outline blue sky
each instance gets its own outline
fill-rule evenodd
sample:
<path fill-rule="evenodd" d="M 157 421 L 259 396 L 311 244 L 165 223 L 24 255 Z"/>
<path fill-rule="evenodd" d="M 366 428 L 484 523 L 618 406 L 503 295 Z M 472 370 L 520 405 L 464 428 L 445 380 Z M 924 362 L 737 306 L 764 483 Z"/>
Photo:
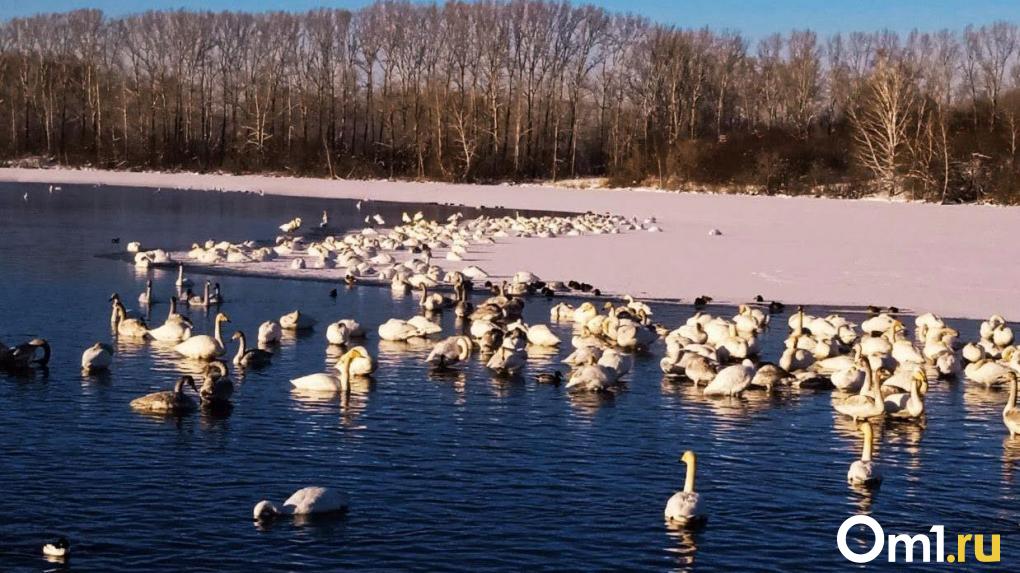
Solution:
<path fill-rule="evenodd" d="M 981 24 L 1002 19 L 1020 22 L 1020 0 L 845 0 L 841 2 L 821 0 L 595 0 L 591 2 L 615 11 L 632 11 L 659 21 L 675 23 L 687 27 L 709 26 L 716 29 L 730 28 L 742 31 L 754 37 L 760 37 L 773 32 L 808 27 L 825 34 L 837 31 L 858 30 L 870 31 L 886 28 L 901 31 L 917 28 L 931 30 L 944 27 L 959 28 L 969 23 Z M 0 0 L 0 18 L 29 15 L 39 12 L 60 11 L 83 7 L 99 8 L 112 15 L 162 8 L 190 8 L 216 10 L 304 10 L 321 6 L 354 8 L 367 4 L 368 0 L 100 0 Z"/>

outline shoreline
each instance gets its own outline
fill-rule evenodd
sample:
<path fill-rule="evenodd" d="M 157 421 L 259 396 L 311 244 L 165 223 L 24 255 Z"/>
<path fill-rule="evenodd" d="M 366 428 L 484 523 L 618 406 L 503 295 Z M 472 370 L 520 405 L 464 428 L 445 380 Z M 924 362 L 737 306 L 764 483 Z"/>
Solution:
<path fill-rule="evenodd" d="M 100 170 L 0 168 L 0 182 L 53 184 L 112 185 L 132 187 L 264 192 L 275 195 L 344 199 L 366 199 L 407 203 L 455 203 L 467 206 L 571 212 L 606 211 L 640 219 L 655 217 L 661 233 L 634 231 L 617 235 L 501 240 L 497 247 L 471 260 L 495 276 L 508 276 L 526 269 L 547 280 L 576 280 L 590 283 L 609 295 L 688 302 L 700 295 L 713 296 L 715 305 L 739 304 L 760 295 L 786 303 L 835 307 L 892 306 L 956 318 L 984 318 L 993 313 L 1020 317 L 1020 300 L 1011 286 L 1020 279 L 1020 271 L 1009 265 L 1006 229 L 1020 219 L 1020 208 L 984 205 L 944 205 L 821 198 L 681 193 L 646 189 L 577 189 L 536 184 L 492 185 L 345 180 L 246 175 L 104 171 Z M 720 229 L 722 236 L 709 236 L 710 229 Z"/>

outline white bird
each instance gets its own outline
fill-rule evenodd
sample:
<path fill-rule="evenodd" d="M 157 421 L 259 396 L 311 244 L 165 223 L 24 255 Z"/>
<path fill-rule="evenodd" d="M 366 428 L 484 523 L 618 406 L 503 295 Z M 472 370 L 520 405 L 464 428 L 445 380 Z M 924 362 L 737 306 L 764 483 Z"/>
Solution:
<path fill-rule="evenodd" d="M 280 317 L 279 324 L 282 329 L 295 331 L 300 330 L 308 330 L 313 328 L 316 324 L 316 320 L 310 316 L 302 313 L 298 309 Z"/>
<path fill-rule="evenodd" d="M 302 221 L 300 217 L 295 217 L 295 218 L 283 224 L 278 227 L 282 232 L 287 233 L 292 233 L 297 230 L 301 227 Z"/>
<path fill-rule="evenodd" d="M 45 556 L 57 558 L 66 558 L 70 552 L 70 541 L 65 537 L 62 536 L 53 542 L 44 544 L 42 551 Z"/>
<path fill-rule="evenodd" d="M 472 350 L 472 343 L 469 337 L 465 336 L 452 336 L 437 343 L 427 357 L 426 362 L 434 367 L 438 369 L 445 369 L 459 362 L 465 361 L 470 357 Z"/>
<path fill-rule="evenodd" d="M 1008 399 L 1003 411 L 1003 421 L 1010 433 L 1011 438 L 1020 433 L 1020 410 L 1016 405 L 1018 387 L 1017 374 L 1012 372 L 1008 375 L 1009 385 L 1009 394 Z"/>
<path fill-rule="evenodd" d="M 109 344 L 98 342 L 83 352 L 81 363 L 82 371 L 87 374 L 93 372 L 107 370 L 111 364 L 114 350 Z"/>
<path fill-rule="evenodd" d="M 873 461 L 873 430 L 869 421 L 863 421 L 860 426 L 863 436 L 863 445 L 861 458 L 853 462 L 850 467 L 847 476 L 848 483 L 855 485 L 866 486 L 877 485 L 881 482 L 882 477 L 876 465 Z"/>
<path fill-rule="evenodd" d="M 703 524 L 707 521 L 707 516 L 701 511 L 699 494 L 695 490 L 697 456 L 693 451 L 686 451 L 679 460 L 686 464 L 686 476 L 683 490 L 677 492 L 668 500 L 664 512 L 664 516 L 668 522 L 685 527 L 693 527 Z"/>
<path fill-rule="evenodd" d="M 282 334 L 282 330 L 278 322 L 271 320 L 261 323 L 258 330 L 258 344 L 263 346 L 277 343 L 280 341 Z"/>
<path fill-rule="evenodd" d="M 754 376 L 755 371 L 753 363 L 749 360 L 745 359 L 739 364 L 728 366 L 719 371 L 713 380 L 704 389 L 704 395 L 709 396 L 729 396 L 738 395 L 744 391 L 750 384 Z"/>
<path fill-rule="evenodd" d="M 253 512 L 253 519 L 258 522 L 270 520 L 281 515 L 301 515 L 339 513 L 347 510 L 349 506 L 348 498 L 344 493 L 336 489 L 314 486 L 303 488 L 293 493 L 283 504 L 281 508 L 277 508 L 273 503 L 267 500 L 259 501 L 255 506 Z"/>
<path fill-rule="evenodd" d="M 297 389 L 315 392 L 323 392 L 347 394 L 350 390 L 351 363 L 354 359 L 368 356 L 363 347 L 355 347 L 344 354 L 337 360 L 336 369 L 340 371 L 338 375 L 326 373 L 316 373 L 304 376 L 291 380 L 291 384 Z"/>
<path fill-rule="evenodd" d="M 174 350 L 185 357 L 202 360 L 211 360 L 223 354 L 225 350 L 222 335 L 222 324 L 226 322 L 230 322 L 229 318 L 224 313 L 220 312 L 215 316 L 214 335 L 198 335 L 192 336 L 175 346 Z"/>
<path fill-rule="evenodd" d="M 170 310 L 167 318 L 163 325 L 154 329 L 148 330 L 148 335 L 155 340 L 163 342 L 168 342 L 179 343 L 191 337 L 192 331 L 192 326 L 189 320 L 177 313 L 177 297 L 171 297 Z"/>

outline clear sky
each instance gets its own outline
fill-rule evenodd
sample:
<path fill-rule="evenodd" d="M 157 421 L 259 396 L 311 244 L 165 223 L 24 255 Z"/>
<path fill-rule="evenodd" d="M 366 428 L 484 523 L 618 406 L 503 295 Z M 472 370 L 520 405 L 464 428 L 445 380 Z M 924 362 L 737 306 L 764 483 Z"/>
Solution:
<path fill-rule="evenodd" d="M 932 30 L 945 27 L 957 29 L 969 23 L 982 24 L 997 20 L 1020 21 L 1020 0 L 698 0 L 593 0 L 589 3 L 601 5 L 613 11 L 632 11 L 659 21 L 673 23 L 686 27 L 708 26 L 715 29 L 732 28 L 758 38 L 773 32 L 809 27 L 821 33 L 854 30 L 871 31 L 886 28 L 899 31 L 908 31 L 913 28 Z M 354 8 L 367 4 L 368 0 L 29 0 L 0 0 L 0 19 L 51 11 L 61 11 L 84 7 L 99 8 L 112 16 L 151 9 L 186 8 L 217 10 L 305 10 L 322 6 Z M 584 1 L 574 0 L 575 5 Z"/>

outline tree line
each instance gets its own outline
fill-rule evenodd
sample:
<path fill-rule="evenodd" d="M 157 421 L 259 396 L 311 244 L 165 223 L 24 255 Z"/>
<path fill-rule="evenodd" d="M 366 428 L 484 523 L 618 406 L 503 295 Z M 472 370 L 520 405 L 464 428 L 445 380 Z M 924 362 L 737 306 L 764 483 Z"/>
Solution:
<path fill-rule="evenodd" d="M 653 184 L 674 188 L 707 187 L 771 193 L 808 193 L 849 196 L 880 192 L 936 201 L 1019 201 L 1017 152 L 1020 141 L 1020 34 L 1015 24 L 1004 22 L 957 31 L 850 33 L 821 38 L 809 29 L 752 41 L 738 32 L 681 28 L 591 6 L 543 0 L 452 1 L 439 5 L 383 0 L 356 11 L 323 9 L 302 13 L 156 11 L 111 19 L 92 9 L 0 21 L 0 158 L 13 163 L 38 160 L 95 167 L 279 172 L 337 177 L 391 177 L 461 181 L 507 181 L 603 176 L 618 185 Z"/>

